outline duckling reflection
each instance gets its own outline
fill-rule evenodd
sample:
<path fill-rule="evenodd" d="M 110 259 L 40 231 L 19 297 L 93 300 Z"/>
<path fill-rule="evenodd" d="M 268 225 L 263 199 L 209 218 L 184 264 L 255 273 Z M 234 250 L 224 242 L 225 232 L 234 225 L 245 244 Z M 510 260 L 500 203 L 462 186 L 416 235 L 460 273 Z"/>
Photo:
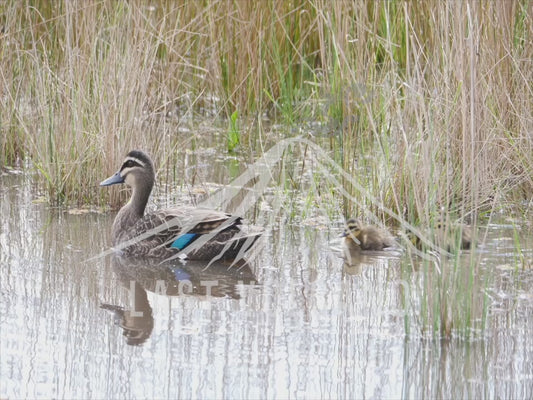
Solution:
<path fill-rule="evenodd" d="M 381 269 L 388 269 L 391 267 L 396 271 L 400 270 L 401 257 L 402 255 L 401 251 L 383 252 L 367 252 L 362 251 L 355 253 L 346 253 L 343 262 L 343 274 L 346 276 L 371 276 Z"/>
<path fill-rule="evenodd" d="M 249 265 L 242 260 L 236 263 L 226 262 L 212 263 L 188 261 L 182 264 L 178 261 L 161 263 L 151 258 L 142 259 L 136 258 L 126 258 L 115 255 L 112 259 L 113 270 L 122 286 L 128 290 L 130 297 L 130 309 L 115 305 L 102 303 L 101 308 L 111 311 L 115 314 L 115 322 L 123 328 L 128 345 L 141 345 L 150 337 L 154 325 L 152 309 L 148 300 L 147 291 L 166 296 L 175 296 L 190 295 L 208 298 L 212 297 L 234 299 L 240 299 L 241 295 L 238 288 L 242 285 L 256 285 L 256 279 Z"/>
<path fill-rule="evenodd" d="M 364 262 L 364 256 L 362 255 L 360 250 L 356 250 L 348 248 L 349 247 L 344 247 L 343 251 L 344 259 L 343 268 L 344 272 L 350 275 L 360 275 L 362 271 L 362 267 Z"/>

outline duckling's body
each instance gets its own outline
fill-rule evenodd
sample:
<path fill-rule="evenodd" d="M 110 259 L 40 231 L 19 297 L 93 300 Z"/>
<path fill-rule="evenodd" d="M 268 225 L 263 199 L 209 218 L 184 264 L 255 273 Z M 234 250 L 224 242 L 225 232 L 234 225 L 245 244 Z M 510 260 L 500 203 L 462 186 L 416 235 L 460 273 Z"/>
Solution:
<path fill-rule="evenodd" d="M 241 218 L 219 211 L 185 206 L 160 210 L 146 214 L 144 212 L 155 181 L 155 173 L 152 161 L 145 152 L 134 150 L 127 155 L 119 171 L 111 177 L 103 181 L 100 185 L 105 186 L 121 183 L 125 183 L 132 188 L 131 199 L 117 214 L 112 227 L 112 244 L 127 256 L 153 257 L 165 259 L 174 257 L 181 253 L 186 254 L 187 258 L 195 260 L 228 259 L 240 258 L 255 242 L 262 233 L 258 230 L 247 233 L 243 226 Z"/>
<path fill-rule="evenodd" d="M 460 234 L 460 248 L 463 249 L 471 249 L 472 245 L 472 230 L 469 226 L 462 224 L 454 226 L 454 231 L 455 229 L 454 235 L 456 235 Z"/>
<path fill-rule="evenodd" d="M 363 250 L 372 250 L 379 251 L 390 247 L 394 247 L 396 243 L 393 237 L 386 231 L 370 225 L 364 227 L 359 220 L 353 219 L 349 219 L 346 223 L 346 228 L 343 234 L 344 239 L 344 243 L 348 250 L 354 251 Z"/>

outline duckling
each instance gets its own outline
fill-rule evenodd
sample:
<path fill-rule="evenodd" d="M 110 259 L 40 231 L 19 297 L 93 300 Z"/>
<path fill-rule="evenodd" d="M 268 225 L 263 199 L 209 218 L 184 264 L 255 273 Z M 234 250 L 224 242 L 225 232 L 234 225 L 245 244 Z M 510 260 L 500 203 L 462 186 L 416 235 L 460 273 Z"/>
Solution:
<path fill-rule="evenodd" d="M 345 247 L 350 250 L 382 250 L 385 248 L 394 247 L 396 242 L 392 236 L 386 231 L 370 225 L 364 227 L 359 220 L 351 218 L 346 221 L 346 228 L 343 233 Z"/>
<path fill-rule="evenodd" d="M 436 225 L 431 236 L 430 237 L 435 244 L 436 245 L 446 249 L 449 252 L 455 249 L 469 250 L 472 246 L 472 228 L 463 224 L 453 224 L 449 227 L 440 221 Z M 426 246 L 419 237 L 411 232 L 409 232 L 408 236 L 411 242 L 417 249 L 421 250 Z"/>
<path fill-rule="evenodd" d="M 458 235 L 460 235 L 460 242 L 459 240 L 460 249 L 469 250 L 472 246 L 472 230 L 469 226 L 462 224 L 456 224 L 452 226 L 451 236 L 449 236 L 450 240 L 448 246 L 448 251 L 452 246 L 453 244 L 457 243 Z"/>

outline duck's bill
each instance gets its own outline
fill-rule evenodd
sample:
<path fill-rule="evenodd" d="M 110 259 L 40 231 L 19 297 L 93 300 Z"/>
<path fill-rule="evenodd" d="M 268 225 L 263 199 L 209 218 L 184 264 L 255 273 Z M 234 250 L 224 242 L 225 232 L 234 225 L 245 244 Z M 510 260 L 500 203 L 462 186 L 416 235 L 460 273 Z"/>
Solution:
<path fill-rule="evenodd" d="M 124 183 L 124 179 L 123 178 L 120 174 L 120 171 L 119 171 L 112 176 L 106 179 L 100 183 L 100 186 L 108 186 L 116 184 Z"/>

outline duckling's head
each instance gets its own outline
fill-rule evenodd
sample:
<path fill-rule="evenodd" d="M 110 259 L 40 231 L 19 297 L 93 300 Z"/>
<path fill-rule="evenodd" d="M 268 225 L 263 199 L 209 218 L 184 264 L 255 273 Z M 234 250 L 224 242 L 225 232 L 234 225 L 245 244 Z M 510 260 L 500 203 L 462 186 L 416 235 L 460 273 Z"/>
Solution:
<path fill-rule="evenodd" d="M 406 234 L 406 236 L 409 241 L 413 246 L 419 250 L 421 250 L 423 245 L 421 238 L 411 231 L 409 229 Z"/>
<path fill-rule="evenodd" d="M 150 158 L 145 152 L 138 150 L 133 150 L 128 153 L 123 162 L 119 170 L 112 176 L 101 182 L 99 186 L 107 186 L 121 183 L 125 183 L 129 186 L 134 188 L 140 186 L 148 187 L 151 191 L 155 178 L 155 172 L 152 160 Z"/>
<path fill-rule="evenodd" d="M 349 253 L 354 252 L 359 252 L 361 249 L 361 242 L 359 237 L 361 234 L 362 225 L 360 221 L 352 218 L 346 221 L 346 226 L 342 234 L 344 238 L 345 251 L 349 251 Z"/>
<path fill-rule="evenodd" d="M 346 221 L 346 227 L 343 232 L 342 237 L 349 238 L 353 238 L 353 237 L 357 238 L 361 231 L 361 229 L 362 225 L 360 221 L 352 218 Z"/>

